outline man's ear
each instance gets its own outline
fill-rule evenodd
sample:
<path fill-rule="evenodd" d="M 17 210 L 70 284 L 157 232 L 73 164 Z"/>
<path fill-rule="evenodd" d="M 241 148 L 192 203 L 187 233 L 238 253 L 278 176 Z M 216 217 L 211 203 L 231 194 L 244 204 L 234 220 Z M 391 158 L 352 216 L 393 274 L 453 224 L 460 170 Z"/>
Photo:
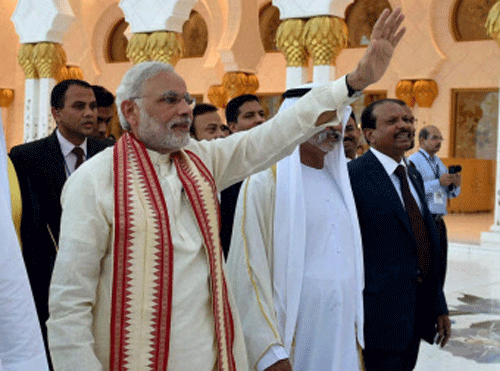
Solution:
<path fill-rule="evenodd" d="M 227 124 L 229 128 L 232 131 L 230 132 L 235 132 L 236 126 L 237 125 L 236 122 L 230 122 Z"/>
<path fill-rule="evenodd" d="M 132 128 L 134 128 L 138 127 L 139 123 L 140 115 L 140 111 L 136 103 L 132 100 L 124 100 L 121 104 L 120 108 L 126 120 Z"/>
<path fill-rule="evenodd" d="M 374 129 L 370 128 L 365 128 L 367 129 L 363 129 L 363 131 L 362 131 L 366 141 L 369 145 L 371 145 L 373 136 Z"/>
<path fill-rule="evenodd" d="M 57 108 L 51 107 L 51 112 L 53 117 L 56 122 L 58 122 L 59 116 L 60 118 L 59 110 Z"/>

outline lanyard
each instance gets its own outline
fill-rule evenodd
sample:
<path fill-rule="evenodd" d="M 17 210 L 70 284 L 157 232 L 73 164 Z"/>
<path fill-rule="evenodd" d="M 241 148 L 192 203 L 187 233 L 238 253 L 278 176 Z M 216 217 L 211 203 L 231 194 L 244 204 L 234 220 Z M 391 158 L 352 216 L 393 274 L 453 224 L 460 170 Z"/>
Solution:
<path fill-rule="evenodd" d="M 435 179 L 439 179 L 440 178 L 439 173 L 439 166 L 437 162 L 436 163 L 436 167 L 433 167 L 432 163 L 428 157 L 421 151 L 418 152 L 426 159 L 426 160 L 435 176 Z"/>

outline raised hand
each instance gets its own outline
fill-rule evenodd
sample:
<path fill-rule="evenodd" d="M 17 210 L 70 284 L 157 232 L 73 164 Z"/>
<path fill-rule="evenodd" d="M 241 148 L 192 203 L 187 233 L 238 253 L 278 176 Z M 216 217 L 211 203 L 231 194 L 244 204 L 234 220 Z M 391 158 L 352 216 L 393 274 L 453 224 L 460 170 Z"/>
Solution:
<path fill-rule="evenodd" d="M 356 69 L 347 76 L 349 85 L 356 91 L 360 91 L 366 88 L 367 86 L 376 82 L 383 76 L 392 58 L 395 49 L 405 32 L 405 27 L 400 28 L 405 17 L 398 6 L 392 13 L 387 9 L 384 10 L 378 19 L 373 29 L 370 43 L 365 54 L 360 61 Z"/>

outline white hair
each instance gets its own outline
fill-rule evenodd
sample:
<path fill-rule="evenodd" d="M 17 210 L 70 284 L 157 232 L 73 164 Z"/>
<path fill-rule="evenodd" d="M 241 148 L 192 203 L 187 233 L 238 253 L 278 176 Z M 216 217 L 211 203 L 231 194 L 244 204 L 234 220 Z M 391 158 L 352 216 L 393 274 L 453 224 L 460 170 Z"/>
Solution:
<path fill-rule="evenodd" d="M 141 97 L 143 92 L 143 83 L 150 78 L 155 76 L 161 72 L 175 73 L 173 66 L 165 63 L 154 61 L 146 61 L 138 64 L 129 69 L 124 76 L 116 92 L 116 103 L 121 126 L 125 130 L 130 130 L 130 125 L 126 120 L 122 112 L 121 107 L 122 102 L 128 100 Z"/>

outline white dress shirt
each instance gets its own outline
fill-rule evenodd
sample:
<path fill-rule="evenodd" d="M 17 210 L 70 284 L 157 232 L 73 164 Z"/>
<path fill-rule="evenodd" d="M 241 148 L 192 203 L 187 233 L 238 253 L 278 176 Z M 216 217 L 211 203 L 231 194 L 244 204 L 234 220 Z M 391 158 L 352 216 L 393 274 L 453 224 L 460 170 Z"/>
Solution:
<path fill-rule="evenodd" d="M 76 165 L 77 157 L 72 151 L 76 146 L 65 138 L 59 131 L 60 130 L 56 129 L 56 133 L 61 149 L 65 162 L 65 172 L 67 177 L 72 174 L 75 170 Z M 84 152 L 84 162 L 88 158 L 87 147 L 87 138 L 85 138 L 83 142 L 78 147 L 82 148 Z"/>

